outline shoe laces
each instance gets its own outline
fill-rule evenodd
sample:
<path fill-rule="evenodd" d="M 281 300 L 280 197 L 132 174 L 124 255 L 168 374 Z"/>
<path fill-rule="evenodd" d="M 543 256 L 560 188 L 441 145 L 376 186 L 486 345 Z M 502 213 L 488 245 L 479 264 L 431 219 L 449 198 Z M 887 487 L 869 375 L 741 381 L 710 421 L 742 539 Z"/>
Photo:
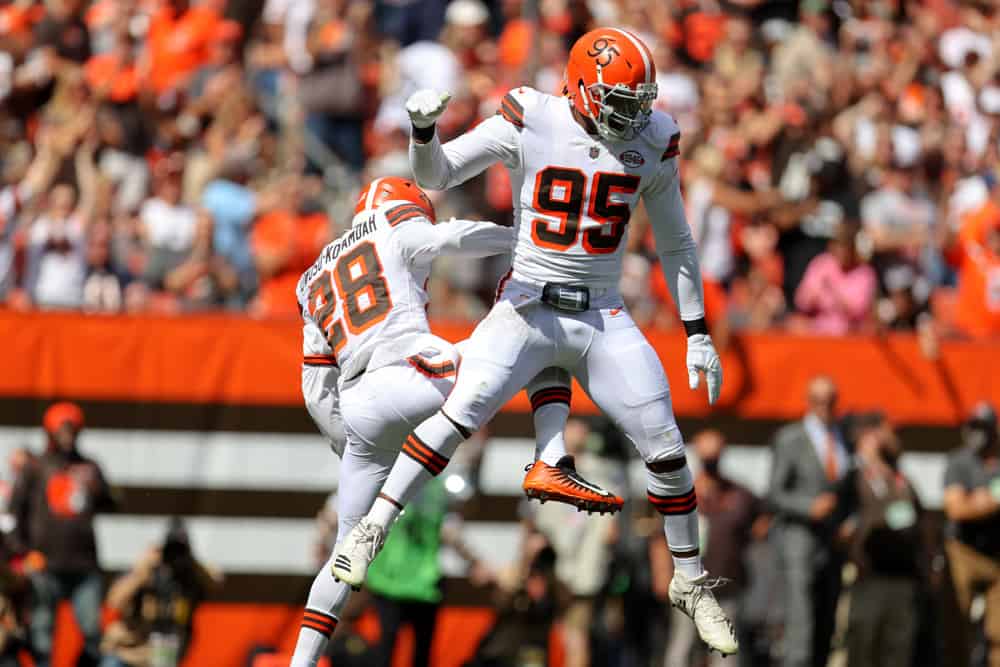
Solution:
<path fill-rule="evenodd" d="M 374 559 L 380 549 L 384 537 L 383 532 L 379 527 L 363 519 L 357 526 L 359 537 L 357 544 L 360 549 L 367 549 L 370 561 Z"/>
<path fill-rule="evenodd" d="M 697 583 L 691 582 L 693 589 L 691 596 L 691 607 L 693 612 L 699 610 L 702 600 L 706 604 L 700 610 L 712 621 L 717 621 L 729 624 L 729 620 L 718 603 L 712 591 L 731 582 L 727 577 L 707 577 L 702 581 Z"/>

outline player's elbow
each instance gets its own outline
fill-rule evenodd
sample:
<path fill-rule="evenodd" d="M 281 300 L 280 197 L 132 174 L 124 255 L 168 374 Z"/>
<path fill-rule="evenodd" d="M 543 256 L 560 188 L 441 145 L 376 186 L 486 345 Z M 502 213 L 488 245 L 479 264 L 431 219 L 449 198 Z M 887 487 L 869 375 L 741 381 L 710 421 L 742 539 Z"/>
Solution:
<path fill-rule="evenodd" d="M 681 256 L 697 256 L 697 246 L 691 234 L 685 230 L 685 233 L 675 235 L 669 239 L 658 239 L 657 245 L 660 256 L 674 257 Z"/>
<path fill-rule="evenodd" d="M 425 171 L 414 168 L 413 171 L 416 182 L 422 188 L 432 190 L 443 190 L 447 188 L 448 179 L 447 172 L 443 173 L 428 173 Z"/>

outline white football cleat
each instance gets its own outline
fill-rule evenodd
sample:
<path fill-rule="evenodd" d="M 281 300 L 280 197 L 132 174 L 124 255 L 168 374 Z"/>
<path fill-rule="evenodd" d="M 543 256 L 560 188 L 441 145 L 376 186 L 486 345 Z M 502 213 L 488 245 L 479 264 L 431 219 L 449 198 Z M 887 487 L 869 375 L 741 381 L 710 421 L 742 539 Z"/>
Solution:
<path fill-rule="evenodd" d="M 361 519 L 357 524 L 334 550 L 332 572 L 334 577 L 354 587 L 360 587 L 364 582 L 369 566 L 382 548 L 385 538 L 385 533 L 383 529 L 370 521 L 366 518 Z"/>
<path fill-rule="evenodd" d="M 696 578 L 690 579 L 676 571 L 669 587 L 669 595 L 672 605 L 687 615 L 694 621 L 700 637 L 709 647 L 723 655 L 736 654 L 738 646 L 733 625 L 716 600 L 711 590 L 724 582 L 717 578 L 711 580 L 706 572 Z"/>

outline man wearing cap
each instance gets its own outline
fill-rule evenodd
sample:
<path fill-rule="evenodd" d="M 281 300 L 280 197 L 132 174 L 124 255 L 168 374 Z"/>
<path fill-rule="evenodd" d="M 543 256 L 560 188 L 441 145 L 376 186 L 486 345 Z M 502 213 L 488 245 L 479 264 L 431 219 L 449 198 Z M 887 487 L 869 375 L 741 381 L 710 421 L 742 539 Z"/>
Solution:
<path fill-rule="evenodd" d="M 34 600 L 31 616 L 31 638 L 37 667 L 49 667 L 56 609 L 62 599 L 71 600 L 76 620 L 84 637 L 83 651 L 77 665 L 96 665 L 99 658 L 102 581 L 97 559 L 94 517 L 96 512 L 111 509 L 114 505 L 107 482 L 97 464 L 79 453 L 76 443 L 84 422 L 82 410 L 73 403 L 61 402 L 51 406 L 44 415 L 43 425 L 47 439 L 46 451 L 16 481 L 11 500 L 11 511 L 16 520 L 15 537 L 19 549 L 34 554 L 28 561 L 36 564 L 32 577 Z"/>
<path fill-rule="evenodd" d="M 946 549 L 957 600 L 963 612 L 968 615 L 972 599 L 977 592 L 985 590 L 986 604 L 984 627 L 989 654 L 988 667 L 1000 667 L 1000 455 L 996 412 L 992 405 L 979 403 L 963 427 L 963 447 L 951 455 L 945 472 L 944 489 L 944 512 L 950 523 Z M 968 646 L 967 640 L 949 649 L 956 665 L 968 663 L 968 655 L 961 656 L 959 646 Z"/>

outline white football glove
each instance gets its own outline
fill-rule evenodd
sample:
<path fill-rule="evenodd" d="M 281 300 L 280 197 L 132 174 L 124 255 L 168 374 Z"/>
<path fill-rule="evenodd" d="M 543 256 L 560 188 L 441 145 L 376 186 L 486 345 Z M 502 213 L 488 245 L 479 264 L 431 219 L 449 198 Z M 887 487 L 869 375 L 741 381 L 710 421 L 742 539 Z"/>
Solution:
<path fill-rule="evenodd" d="M 714 404 L 719 396 L 723 380 L 721 361 L 709 335 L 705 334 L 695 334 L 688 337 L 686 363 L 689 379 L 689 385 L 692 390 L 698 390 L 700 383 L 699 371 L 705 374 L 709 404 Z"/>
<path fill-rule="evenodd" d="M 412 94 L 406 102 L 405 107 L 409 115 L 412 124 L 418 128 L 424 128 L 432 126 L 445 110 L 451 98 L 451 94 L 447 92 L 440 92 L 430 89 L 422 89 Z"/>

